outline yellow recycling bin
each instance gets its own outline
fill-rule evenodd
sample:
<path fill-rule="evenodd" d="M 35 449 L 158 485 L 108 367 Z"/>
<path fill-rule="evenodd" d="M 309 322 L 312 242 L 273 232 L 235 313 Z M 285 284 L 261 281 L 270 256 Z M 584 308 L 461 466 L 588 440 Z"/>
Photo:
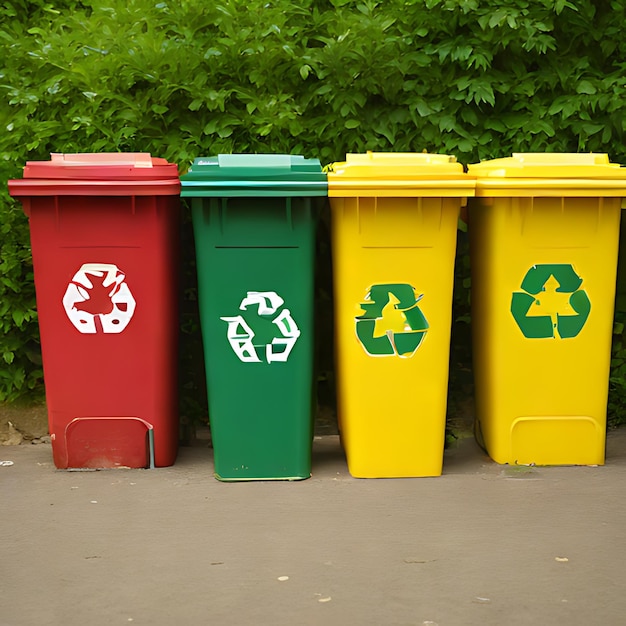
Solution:
<path fill-rule="evenodd" d="M 469 166 L 469 173 L 476 176 L 476 197 L 470 201 L 470 234 L 472 277 L 472 321 L 476 406 L 476 434 L 480 443 L 497 463 L 551 465 L 604 464 L 607 402 L 619 234 L 621 196 L 626 195 L 626 170 L 610 162 L 606 154 L 515 154 L 510 158 L 492 160 Z"/>
<path fill-rule="evenodd" d="M 328 186 L 331 207 L 335 313 L 335 334 L 339 430 L 350 473 L 357 478 L 437 476 L 441 474 L 444 447 L 455 249 L 459 209 L 474 192 L 474 181 L 463 172 L 463 166 L 447 155 L 391 153 L 347 154 L 346 161 L 329 165 Z"/>

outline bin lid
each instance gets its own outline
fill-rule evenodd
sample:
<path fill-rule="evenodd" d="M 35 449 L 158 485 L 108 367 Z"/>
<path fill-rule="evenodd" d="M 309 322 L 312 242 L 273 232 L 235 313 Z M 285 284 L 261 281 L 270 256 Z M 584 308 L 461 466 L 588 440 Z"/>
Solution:
<path fill-rule="evenodd" d="M 188 173 L 181 177 L 182 190 L 181 195 L 185 197 L 300 196 L 327 196 L 327 179 L 322 170 L 319 160 L 298 155 L 274 154 L 218 154 L 220 155 L 195 159 Z"/>
<path fill-rule="evenodd" d="M 366 196 L 398 196 L 465 197 L 474 195 L 474 179 L 465 173 L 462 164 L 458 163 L 454 156 L 428 153 L 384 153 L 369 152 L 362 154 L 347 154 L 345 162 L 338 162 L 328 165 L 329 197 Z"/>
<path fill-rule="evenodd" d="M 514 153 L 511 157 L 489 160 L 469 165 L 468 172 L 477 177 L 476 188 L 476 196 L 527 196 L 610 196 L 617 197 L 626 196 L 626 169 L 619 164 L 611 163 L 607 154 L 601 153 Z"/>
<path fill-rule="evenodd" d="M 49 161 L 28 161 L 24 168 L 24 179 L 9 180 L 10 195 L 17 196 L 85 195 L 175 195 L 179 193 L 180 186 L 177 164 L 168 163 L 166 159 L 151 157 L 150 153 L 84 153 L 70 154 L 52 153 Z"/>

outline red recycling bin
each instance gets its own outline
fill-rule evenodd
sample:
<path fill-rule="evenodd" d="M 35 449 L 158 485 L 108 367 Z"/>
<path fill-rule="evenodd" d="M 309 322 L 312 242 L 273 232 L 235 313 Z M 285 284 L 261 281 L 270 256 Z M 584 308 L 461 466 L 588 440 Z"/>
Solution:
<path fill-rule="evenodd" d="M 57 468 L 157 467 L 174 464 L 178 445 L 177 381 L 179 196 L 180 185 L 176 165 L 140 152 L 115 154 L 53 154 L 49 161 L 27 162 L 23 179 L 9 181 L 10 194 L 20 199 L 29 220 L 49 424 L 54 461 Z"/>

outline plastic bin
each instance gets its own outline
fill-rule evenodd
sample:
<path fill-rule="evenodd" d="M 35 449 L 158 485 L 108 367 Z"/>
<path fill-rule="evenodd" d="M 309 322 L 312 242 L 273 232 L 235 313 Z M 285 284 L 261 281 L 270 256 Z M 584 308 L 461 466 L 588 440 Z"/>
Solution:
<path fill-rule="evenodd" d="M 470 201 L 470 229 L 472 280 L 472 320 L 477 422 L 477 438 L 496 462 L 527 465 L 598 464 L 604 463 L 606 419 L 620 219 L 621 196 L 626 195 L 626 170 L 610 163 L 606 154 L 515 154 L 509 158 L 492 160 L 469 166 L 469 172 L 477 177 L 476 198 Z"/>
<path fill-rule="evenodd" d="M 146 154 L 52 154 L 50 161 L 27 162 L 23 179 L 8 181 L 11 195 L 19 198 L 29 219 L 50 434 L 55 465 L 59 468 L 167 467 L 175 461 L 178 444 L 177 365 L 178 312 L 177 303 L 179 196 L 180 185 L 176 166 Z"/>
<path fill-rule="evenodd" d="M 288 155 L 239 155 L 196 158 L 189 173 L 182 177 L 182 196 L 191 199 L 197 261 L 199 305 L 205 356 L 209 410 L 216 478 L 226 481 L 287 479 L 294 480 L 310 477 L 313 410 L 313 391 L 315 211 L 313 197 L 327 195 L 327 182 L 318 160 Z"/>
<path fill-rule="evenodd" d="M 332 218 L 338 415 L 341 438 L 351 474 L 356 477 L 406 477 L 441 475 L 444 449 L 455 251 L 459 209 L 474 192 L 474 183 L 452 156 L 428 154 L 369 153 L 346 155 L 346 161 L 329 167 L 328 179 Z"/>

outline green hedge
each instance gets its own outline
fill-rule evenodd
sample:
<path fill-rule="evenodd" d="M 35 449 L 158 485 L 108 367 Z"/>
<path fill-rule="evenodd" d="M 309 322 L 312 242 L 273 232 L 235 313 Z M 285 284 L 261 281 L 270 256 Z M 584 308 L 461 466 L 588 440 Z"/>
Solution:
<path fill-rule="evenodd" d="M 466 163 L 522 151 L 607 151 L 614 161 L 626 162 L 626 40 L 623 36 L 626 1 L 507 0 L 300 0 L 217 0 L 205 3 L 183 0 L 34 1 L 6 0 L 0 8 L 0 179 L 18 177 L 26 159 L 47 159 L 49 152 L 146 151 L 178 163 L 183 171 L 195 156 L 227 152 L 289 152 L 318 157 L 325 163 L 343 158 L 345 153 L 375 150 L 447 152 Z M 26 221 L 18 205 L 9 199 L 4 184 L 0 188 L 0 401 L 41 392 L 41 373 Z M 465 250 L 461 250 L 456 301 L 460 320 L 467 317 L 468 276 Z M 198 332 L 193 320 L 182 320 L 189 333 Z M 612 406 L 622 406 L 620 393 L 612 397 Z M 192 280 L 184 295 L 193 300 Z"/>

